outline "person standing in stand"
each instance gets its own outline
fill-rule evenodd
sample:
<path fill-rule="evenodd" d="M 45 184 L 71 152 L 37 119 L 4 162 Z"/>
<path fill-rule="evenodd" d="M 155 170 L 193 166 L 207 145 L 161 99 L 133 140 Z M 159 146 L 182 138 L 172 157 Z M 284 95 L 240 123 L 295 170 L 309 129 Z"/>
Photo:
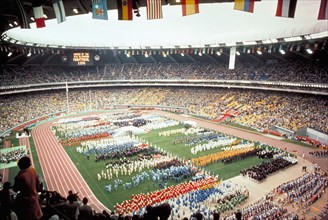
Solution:
<path fill-rule="evenodd" d="M 36 220 L 40 219 L 43 215 L 38 199 L 38 192 L 42 190 L 42 184 L 35 170 L 31 165 L 31 161 L 29 157 L 25 156 L 18 160 L 18 165 L 20 170 L 15 178 L 15 182 L 12 190 L 18 193 L 14 204 L 14 208 L 19 220 Z"/>

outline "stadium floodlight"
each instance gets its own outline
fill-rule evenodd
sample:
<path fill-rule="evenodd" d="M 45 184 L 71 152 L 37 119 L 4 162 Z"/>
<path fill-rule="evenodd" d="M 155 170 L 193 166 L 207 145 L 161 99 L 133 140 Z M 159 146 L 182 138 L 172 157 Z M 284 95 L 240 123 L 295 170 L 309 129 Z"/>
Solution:
<path fill-rule="evenodd" d="M 226 47 L 227 46 L 229 47 L 236 46 L 236 43 L 234 42 L 229 42 L 231 43 L 226 43 Z"/>
<path fill-rule="evenodd" d="M 315 39 L 328 37 L 328 31 L 326 31 L 322 32 L 313 34 L 310 35 L 311 39 Z"/>
<path fill-rule="evenodd" d="M 10 51 L 7 56 L 10 57 L 12 54 L 12 52 Z"/>
<path fill-rule="evenodd" d="M 308 48 L 307 47 L 306 52 L 309 54 L 313 54 L 313 53 L 312 49 Z"/>
<path fill-rule="evenodd" d="M 241 43 L 243 43 L 243 45 L 254 45 L 258 44 L 254 41 L 246 41 Z"/>
<path fill-rule="evenodd" d="M 238 51 L 236 51 L 236 55 L 238 55 L 239 57 L 240 53 L 239 51 Z"/>
<path fill-rule="evenodd" d="M 287 42 L 300 41 L 303 39 L 299 36 L 297 37 L 293 37 L 285 38 L 283 39 Z"/>
<path fill-rule="evenodd" d="M 15 20 L 14 23 L 15 25 L 19 25 L 18 24 Z"/>
<path fill-rule="evenodd" d="M 79 13 L 78 9 L 74 8 L 73 11 L 76 15 L 77 14 Z"/>
<path fill-rule="evenodd" d="M 10 27 L 14 27 L 13 26 L 10 22 L 9 25 Z"/>

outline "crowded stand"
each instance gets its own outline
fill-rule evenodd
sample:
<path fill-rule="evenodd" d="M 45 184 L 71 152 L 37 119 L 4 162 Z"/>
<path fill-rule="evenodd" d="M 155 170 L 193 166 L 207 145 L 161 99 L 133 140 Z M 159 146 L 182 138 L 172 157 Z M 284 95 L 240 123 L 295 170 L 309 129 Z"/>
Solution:
<path fill-rule="evenodd" d="M 26 155 L 26 150 L 23 148 L 19 149 L 17 149 L 11 150 L 7 152 L 0 152 L 0 163 L 6 163 L 15 162 L 20 158 L 25 155 Z"/>
<path fill-rule="evenodd" d="M 328 134 L 327 100 L 325 97 L 317 96 L 291 94 L 257 91 L 258 92 L 251 91 L 229 90 L 222 89 L 218 90 L 206 89 L 144 88 L 134 88 L 132 89 L 117 89 L 80 91 L 72 90 L 69 93 L 69 106 L 71 112 L 83 111 L 93 109 L 100 109 L 111 108 L 117 105 L 127 104 L 132 105 L 156 105 L 185 107 L 190 114 L 200 115 L 213 120 L 220 118 L 219 121 L 229 121 L 261 131 L 268 129 L 273 125 L 289 129 L 295 131 L 303 127 L 310 127 Z M 47 92 L 42 94 L 34 93 L 16 96 L 17 95 L 5 96 L 1 99 L 0 107 L 2 124 L 0 126 L 0 131 L 3 131 L 21 123 L 52 113 L 64 111 L 67 109 L 65 92 Z"/>
<path fill-rule="evenodd" d="M 118 64 L 102 66 L 86 67 L 50 66 L 2 66 L 3 72 L 0 77 L 1 86 L 50 83 L 56 82 L 91 81 L 139 79 L 205 79 L 228 80 L 243 80 L 266 81 L 300 82 L 317 83 L 322 83 L 326 84 L 328 82 L 327 65 L 316 63 L 306 63 L 299 60 L 291 62 L 288 61 L 271 64 L 259 63 L 237 63 L 235 70 L 229 70 L 227 64 L 194 63 L 190 64 L 165 63 L 133 64 Z"/>

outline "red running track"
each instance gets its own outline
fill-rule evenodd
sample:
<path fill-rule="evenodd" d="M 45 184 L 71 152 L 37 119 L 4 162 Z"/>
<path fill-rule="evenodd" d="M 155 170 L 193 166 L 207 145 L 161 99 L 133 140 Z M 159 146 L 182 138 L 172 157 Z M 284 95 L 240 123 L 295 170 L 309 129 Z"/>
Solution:
<path fill-rule="evenodd" d="M 34 165 L 34 163 L 30 147 L 29 137 L 21 137 L 23 138 L 19 138 L 19 145 L 21 146 L 25 145 L 26 146 L 27 154 L 30 155 L 31 160 L 32 164 L 32 167 L 36 167 Z"/>
<path fill-rule="evenodd" d="M 68 196 L 68 191 L 71 190 L 74 192 L 79 192 L 80 198 L 87 197 L 92 208 L 99 212 L 105 210 L 109 211 L 94 195 L 73 163 L 65 151 L 62 145 L 58 141 L 51 131 L 50 127 L 54 121 L 50 121 L 42 124 L 38 126 L 32 130 L 32 134 L 42 170 L 44 176 L 44 180 L 47 186 L 47 190 L 52 191 L 57 191 L 64 197 Z"/>

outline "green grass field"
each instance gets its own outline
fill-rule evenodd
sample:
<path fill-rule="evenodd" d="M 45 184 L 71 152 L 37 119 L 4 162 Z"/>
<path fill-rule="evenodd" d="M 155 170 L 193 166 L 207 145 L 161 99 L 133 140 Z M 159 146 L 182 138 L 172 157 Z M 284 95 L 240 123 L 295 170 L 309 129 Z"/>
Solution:
<path fill-rule="evenodd" d="M 97 173 L 101 173 L 101 170 L 106 170 L 105 165 L 106 165 L 106 161 L 95 162 L 95 156 L 90 156 L 89 161 L 86 156 L 76 152 L 76 147 L 65 147 L 66 152 L 70 157 L 81 174 L 93 192 L 100 201 L 106 206 L 111 209 L 117 203 L 121 203 L 122 201 L 130 199 L 132 194 L 144 193 L 152 191 L 159 189 L 158 184 L 154 185 L 152 181 L 145 181 L 136 188 L 126 189 L 124 192 L 122 185 L 119 185 L 118 190 L 119 191 L 115 191 L 113 186 L 115 177 L 111 180 L 97 180 Z M 138 173 L 134 173 L 130 176 L 119 176 L 118 178 L 122 180 L 124 184 L 127 181 L 132 182 L 132 177 Z M 112 187 L 112 192 L 106 192 L 104 186 L 111 183 Z M 172 185 L 177 184 L 174 182 L 169 180 L 168 185 Z"/>
<path fill-rule="evenodd" d="M 151 180 L 143 182 L 136 188 L 133 187 L 124 191 L 122 185 L 119 186 L 119 190 L 116 192 L 113 187 L 115 177 L 111 180 L 97 180 L 97 173 L 101 173 L 101 170 L 106 170 L 105 166 L 106 162 L 104 161 L 95 163 L 95 156 L 91 155 L 88 160 L 86 156 L 76 152 L 76 147 L 65 147 L 66 151 L 79 171 L 82 175 L 97 198 L 106 206 L 110 209 L 117 203 L 120 203 L 125 200 L 130 199 L 132 194 L 145 193 L 159 189 L 158 183 L 155 185 Z M 140 135 L 139 137 L 151 144 L 161 148 L 168 152 L 181 158 L 188 159 L 195 157 L 203 156 L 208 154 L 217 152 L 222 149 L 218 148 L 202 152 L 196 155 L 191 154 L 190 150 L 192 146 L 185 146 L 184 143 L 173 145 L 172 141 L 177 138 L 184 136 L 183 134 L 178 134 L 167 137 L 159 137 L 158 133 L 165 130 L 175 130 L 183 127 L 183 125 L 176 126 L 163 129 L 153 130 L 146 134 Z M 233 177 L 239 175 L 240 171 L 256 164 L 262 163 L 263 160 L 255 157 L 252 157 L 226 165 L 221 162 L 211 164 L 203 168 L 212 173 L 210 174 L 219 175 L 220 179 L 225 180 Z M 127 181 L 131 182 L 132 176 L 136 175 L 136 172 L 130 176 L 119 176 L 119 179 L 122 179 L 123 183 Z M 106 192 L 104 187 L 108 184 L 112 184 L 112 192 Z M 167 185 L 171 185 L 178 184 L 170 180 Z"/>

